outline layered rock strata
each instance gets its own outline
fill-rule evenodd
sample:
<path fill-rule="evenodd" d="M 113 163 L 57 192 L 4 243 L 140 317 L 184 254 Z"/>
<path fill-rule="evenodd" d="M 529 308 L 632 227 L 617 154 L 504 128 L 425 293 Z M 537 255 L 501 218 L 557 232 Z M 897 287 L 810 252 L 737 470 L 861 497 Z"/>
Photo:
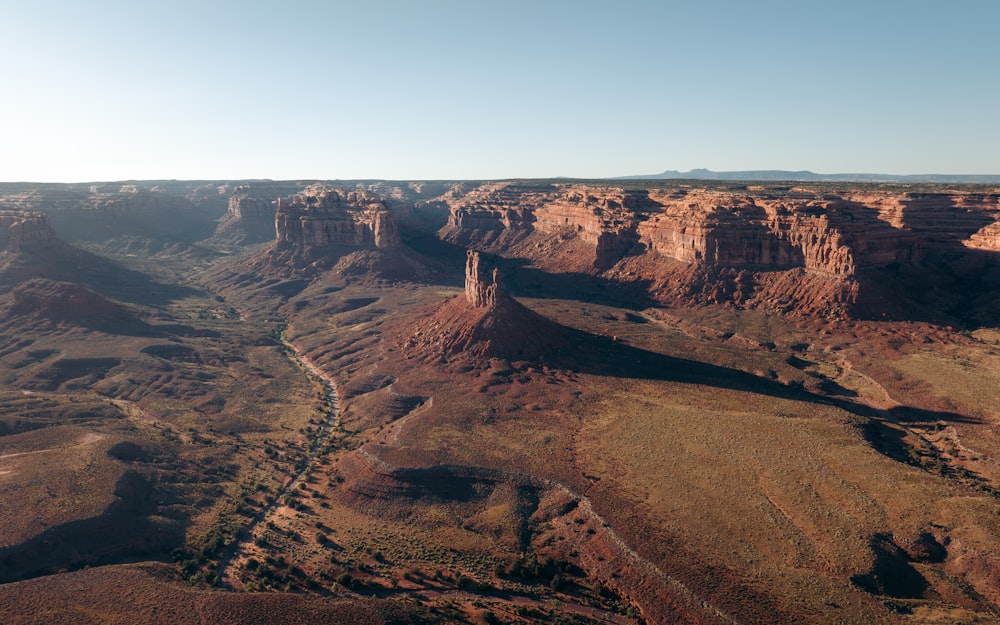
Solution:
<path fill-rule="evenodd" d="M 902 268 L 955 267 L 954 259 L 972 248 L 997 251 L 1000 194 L 964 192 L 918 193 L 890 191 L 835 193 L 813 189 L 745 190 L 676 187 L 642 190 L 576 185 L 525 185 L 493 183 L 469 189 L 456 187 L 439 199 L 451 207 L 450 217 L 440 236 L 459 244 L 530 257 L 538 267 L 566 271 L 564 256 L 589 249 L 590 257 L 580 264 L 592 273 L 665 285 L 654 297 L 684 296 L 694 289 L 711 299 L 751 305 L 780 302 L 783 310 L 804 298 L 811 302 L 805 311 L 837 316 L 861 301 L 870 309 L 886 299 L 879 286 Z M 982 267 L 989 257 L 981 256 L 968 263 L 969 268 Z M 802 271 L 798 279 L 779 278 L 777 274 Z M 576 240 L 586 247 L 547 242 Z M 528 241 L 511 252 L 511 242 Z M 638 256 L 646 260 L 637 264 L 627 260 Z M 693 282 L 678 285 L 685 275 Z M 679 271 L 677 263 L 693 271 Z"/>
<path fill-rule="evenodd" d="M 340 246 L 358 249 L 390 249 L 400 247 L 397 224 L 382 198 L 363 190 L 345 190 L 326 187 L 312 187 L 290 198 L 278 200 L 275 217 L 276 240 L 279 248 Z"/>
<path fill-rule="evenodd" d="M 502 295 L 499 284 L 499 270 L 494 268 L 491 274 L 491 279 L 487 279 L 484 274 L 479 253 L 469 250 L 467 254 L 465 289 L 466 300 L 475 308 L 492 308 L 496 306 L 498 297 Z"/>
<path fill-rule="evenodd" d="M 304 183 L 263 181 L 240 184 L 234 187 L 228 196 L 226 212 L 215 229 L 215 240 L 233 245 L 262 243 L 275 240 L 275 218 L 278 198 L 289 196 L 301 191 Z"/>
<path fill-rule="evenodd" d="M 261 220 L 274 221 L 278 199 L 290 196 L 302 192 L 306 183 L 290 182 L 276 182 L 264 181 L 262 182 L 252 182 L 241 184 L 233 188 L 228 199 L 227 217 L 231 219 Z"/>
<path fill-rule="evenodd" d="M 686 262 L 770 271 L 797 268 L 833 276 L 853 276 L 862 267 L 878 267 L 900 262 L 909 263 L 919 261 L 920 249 L 917 237 L 911 232 L 893 227 L 879 218 L 877 213 L 861 205 L 835 198 L 755 197 L 700 191 L 677 196 L 654 196 L 660 208 L 639 226 L 640 242 L 662 255 Z"/>
<path fill-rule="evenodd" d="M 54 239 L 54 234 L 45 215 L 41 213 L 14 211 L 0 211 L 0 247 L 14 253 L 19 253 L 25 248 Z"/>
<path fill-rule="evenodd" d="M 235 219 L 273 219 L 276 211 L 276 200 L 264 199 L 242 194 L 230 196 L 227 209 L 228 216 Z"/>
<path fill-rule="evenodd" d="M 923 251 L 928 254 L 951 254 L 966 241 L 1000 218 L 1000 193 L 885 193 L 875 194 L 849 194 L 846 199 L 877 211 L 879 216 L 895 228 L 911 232 L 919 239 Z"/>
<path fill-rule="evenodd" d="M 964 243 L 967 247 L 996 252 L 1000 252 L 1000 219 L 984 227 L 971 236 Z"/>
<path fill-rule="evenodd" d="M 188 198 L 156 191 L 149 190 L 133 185 L 123 185 L 115 192 L 100 192 L 90 195 L 78 208 L 93 211 L 107 215 L 134 215 L 158 213 L 181 210 L 188 211 L 194 208 L 193 203 Z"/>

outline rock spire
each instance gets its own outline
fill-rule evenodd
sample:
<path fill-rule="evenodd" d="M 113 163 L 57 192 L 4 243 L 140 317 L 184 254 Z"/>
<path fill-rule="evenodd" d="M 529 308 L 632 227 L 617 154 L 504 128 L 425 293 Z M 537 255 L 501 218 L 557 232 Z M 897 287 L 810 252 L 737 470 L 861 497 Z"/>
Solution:
<path fill-rule="evenodd" d="M 467 253 L 465 292 L 467 301 L 474 307 L 481 308 L 495 308 L 498 300 L 503 294 L 500 288 L 500 279 L 499 270 L 494 268 L 489 279 L 485 278 L 485 272 L 482 268 L 480 254 L 470 249 Z"/>

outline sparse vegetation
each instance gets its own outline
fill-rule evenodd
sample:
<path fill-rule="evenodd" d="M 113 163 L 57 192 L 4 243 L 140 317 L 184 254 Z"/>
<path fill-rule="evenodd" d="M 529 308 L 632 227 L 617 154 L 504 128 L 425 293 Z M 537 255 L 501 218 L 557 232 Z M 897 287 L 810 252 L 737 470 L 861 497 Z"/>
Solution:
<path fill-rule="evenodd" d="M 472 351 L 435 352 L 422 324 L 445 298 L 460 292 L 460 276 L 449 265 L 465 248 L 410 232 L 435 286 L 379 274 L 375 254 L 344 254 L 341 268 L 266 266 L 261 257 L 215 257 L 210 245 L 179 258 L 114 254 L 114 243 L 99 246 L 137 275 L 104 265 L 107 300 L 130 314 L 119 328 L 13 313 L 0 317 L 0 604 L 86 606 L 99 621 L 102 598 L 135 587 L 136 618 L 232 602 L 267 615 L 301 607 L 306 614 L 403 614 L 400 622 L 545 623 L 697 621 L 832 622 L 844 614 L 869 623 L 907 614 L 915 622 L 988 620 L 999 596 L 990 575 L 1000 543 L 994 530 L 1000 504 L 995 397 L 1000 378 L 999 329 L 980 327 L 965 333 L 922 321 L 841 321 L 779 314 L 764 306 L 664 306 L 639 278 L 648 259 L 636 252 L 600 275 L 574 257 L 584 244 L 572 231 L 546 239 L 539 230 L 520 239 L 498 259 L 520 301 L 574 339 L 543 358 L 473 357 Z M 146 288 L 140 298 L 108 277 L 123 276 Z M 708 184 L 713 190 L 736 192 L 738 184 Z M 14 295 L 0 292 L 0 306 L 9 311 Z M 627 182 L 625 188 L 647 189 L 662 183 Z M 834 192 L 816 184 L 794 193 Z"/>

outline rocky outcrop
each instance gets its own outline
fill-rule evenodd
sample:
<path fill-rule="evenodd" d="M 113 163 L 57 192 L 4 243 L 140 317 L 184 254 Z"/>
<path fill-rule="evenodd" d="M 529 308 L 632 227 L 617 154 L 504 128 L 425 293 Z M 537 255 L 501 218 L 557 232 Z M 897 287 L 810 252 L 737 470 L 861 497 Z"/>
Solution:
<path fill-rule="evenodd" d="M 275 218 L 276 239 L 279 248 L 299 247 L 304 248 L 338 247 L 356 249 L 372 249 L 385 250 L 399 247 L 400 243 L 396 222 L 382 198 L 363 190 L 345 190 L 317 185 L 289 198 L 278 200 Z"/>
<path fill-rule="evenodd" d="M 259 219 L 268 221 L 273 225 L 278 199 L 287 197 L 303 191 L 306 183 L 294 182 L 282 182 L 260 181 L 244 183 L 234 187 L 229 197 L 227 214 L 229 218 L 253 220 Z"/>
<path fill-rule="evenodd" d="M 913 233 L 893 227 L 879 218 L 877 213 L 862 205 L 833 198 L 801 197 L 759 197 L 702 191 L 654 196 L 661 209 L 640 225 L 641 241 L 662 255 L 686 262 L 768 271 L 802 268 L 808 271 L 833 276 L 853 276 L 860 268 L 885 266 L 893 263 L 918 261 L 919 245 Z"/>
<path fill-rule="evenodd" d="M 496 308 L 498 297 L 502 296 L 499 283 L 499 270 L 494 268 L 491 274 L 491 278 L 487 279 L 481 266 L 481 260 L 478 252 L 468 250 L 467 255 L 465 286 L 465 296 L 470 305 L 477 308 Z"/>
<path fill-rule="evenodd" d="M 260 181 L 240 184 L 234 187 L 228 197 L 226 212 L 215 231 L 214 239 L 224 245 L 242 245 L 262 243 L 275 240 L 275 217 L 278 198 L 286 197 L 301 191 L 305 183 Z"/>
<path fill-rule="evenodd" d="M 18 253 L 25 249 L 54 239 L 54 234 L 48 222 L 46 215 L 39 213 L 15 211 L 0 211 L 0 247 L 14 253 Z"/>
<path fill-rule="evenodd" d="M 82 242 L 109 245 L 107 251 L 114 253 L 155 253 L 164 248 L 190 244 L 210 236 L 224 208 L 220 211 L 218 206 L 222 201 L 207 188 L 200 187 L 198 206 L 189 197 L 172 192 L 158 191 L 133 184 L 104 184 L 85 187 L 78 185 L 42 185 L 0 197 L 0 207 L 29 209 L 46 214 L 53 230 L 62 238 L 72 243 Z M 218 186 L 214 192 L 218 196 Z"/>
<path fill-rule="evenodd" d="M 534 213 L 538 206 L 536 201 L 542 194 L 528 188 L 516 187 L 505 183 L 478 187 L 462 197 L 452 204 L 448 226 L 460 230 L 495 230 L 499 229 L 511 231 L 530 228 L 534 218 Z"/>
<path fill-rule="evenodd" d="M 394 341 L 408 357 L 434 362 L 462 361 L 475 367 L 488 366 L 490 359 L 496 358 L 508 360 L 537 360 L 553 354 L 568 341 L 569 333 L 567 329 L 528 309 L 502 290 L 498 269 L 487 270 L 479 253 L 470 250 L 467 254 L 465 290 L 464 296 L 450 298 L 439 305 L 413 327 L 407 327 Z"/>
<path fill-rule="evenodd" d="M 629 191 L 576 185 L 535 189 L 491 184 L 468 193 L 454 203 L 448 227 L 452 232 L 460 230 L 537 232 L 565 237 L 574 236 L 594 247 L 593 265 L 604 270 L 628 255 L 648 250 L 686 263 L 763 270 L 799 268 L 836 276 L 852 276 L 859 268 L 918 261 L 920 254 L 919 240 L 914 233 L 881 220 L 878 212 L 858 203 L 836 198 L 812 197 L 767 197 L 702 190 Z"/>
<path fill-rule="evenodd" d="M 862 269 L 919 263 L 925 255 L 950 251 L 974 235 L 980 243 L 990 240 L 990 230 L 978 232 L 1000 218 L 1000 195 L 953 192 L 937 194 L 829 194 L 800 191 L 779 194 L 675 188 L 644 191 L 577 185 L 535 187 L 493 183 L 442 198 L 451 206 L 451 215 L 443 235 L 458 240 L 462 233 L 508 231 L 532 232 L 575 237 L 594 246 L 594 265 L 605 268 L 627 255 L 647 250 L 687 263 L 769 271 L 796 268 L 833 276 L 852 276 Z"/>
<path fill-rule="evenodd" d="M 967 241 L 981 230 L 1000 218 L 1000 193 L 947 192 L 935 193 L 898 193 L 884 192 L 866 194 L 856 193 L 847 195 L 847 199 L 878 211 L 879 217 L 897 228 L 910 232 L 916 237 L 923 252 L 930 255 L 955 253 Z"/>
<path fill-rule="evenodd" d="M 194 208 L 192 202 L 184 197 L 145 189 L 136 185 L 122 185 L 117 191 L 93 193 L 79 208 L 113 216 L 133 216 L 137 215 L 181 210 L 188 211 Z"/>
<path fill-rule="evenodd" d="M 264 199 L 242 194 L 229 196 L 227 212 L 230 217 L 237 219 L 258 219 L 273 220 L 276 212 L 276 200 Z"/>
<path fill-rule="evenodd" d="M 655 207 L 645 191 L 625 191 L 620 189 L 577 185 L 566 188 L 549 201 L 543 203 L 538 211 L 536 228 L 543 233 L 576 236 L 595 247 L 593 263 L 596 268 L 607 268 L 634 250 L 641 243 L 637 227 Z"/>
<path fill-rule="evenodd" d="M 448 223 L 438 234 L 453 243 L 528 258 L 540 268 L 555 272 L 579 269 L 620 280 L 646 282 L 654 299 L 680 301 L 694 293 L 710 302 L 793 310 L 802 302 L 806 313 L 841 317 L 861 301 L 870 315 L 890 299 L 884 289 L 903 268 L 912 274 L 947 262 L 946 270 L 970 273 L 988 261 L 986 255 L 961 261 L 968 248 L 1000 250 L 1000 194 L 956 191 L 929 193 L 854 190 L 845 194 L 805 188 L 781 190 L 700 188 L 680 185 L 646 190 L 578 185 L 524 185 L 493 183 L 469 189 L 457 186 L 438 200 L 452 207 Z M 566 257 L 589 254 L 572 269 Z"/>
<path fill-rule="evenodd" d="M 240 280 L 251 280 L 260 275 L 296 279 L 328 272 L 351 283 L 391 281 L 426 280 L 433 272 L 420 253 L 401 245 L 398 222 L 382 197 L 363 189 L 342 189 L 320 184 L 311 186 L 292 196 L 278 199 L 271 232 L 275 243 L 240 264 Z"/>
<path fill-rule="evenodd" d="M 502 243 L 534 231 L 561 237 L 577 237 L 595 247 L 592 263 L 595 267 L 606 268 L 631 251 L 638 243 L 637 224 L 650 206 L 645 191 L 626 192 L 619 189 L 591 187 L 576 185 L 563 188 L 546 186 L 532 187 L 501 183 L 482 185 L 463 194 L 458 186 L 451 191 L 452 198 L 444 199 L 451 207 L 451 214 L 442 234 L 457 243 L 467 243 L 484 239 L 496 239 Z"/>
<path fill-rule="evenodd" d="M 996 252 L 1000 252 L 1000 220 L 999 220 L 985 226 L 971 236 L 964 243 L 967 247 L 977 249 Z"/>

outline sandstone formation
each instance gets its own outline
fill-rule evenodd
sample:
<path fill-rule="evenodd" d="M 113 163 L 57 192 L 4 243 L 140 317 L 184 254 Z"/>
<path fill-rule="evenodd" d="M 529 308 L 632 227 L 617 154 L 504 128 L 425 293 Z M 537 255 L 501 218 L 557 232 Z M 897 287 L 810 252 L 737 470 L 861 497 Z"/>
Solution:
<path fill-rule="evenodd" d="M 244 183 L 234 187 L 228 197 L 227 215 L 231 218 L 248 220 L 257 219 L 266 220 L 273 226 L 278 198 L 287 197 L 303 191 L 304 183 L 294 182 L 282 182 L 262 181 Z"/>
<path fill-rule="evenodd" d="M 101 244 L 109 253 L 154 254 L 168 248 L 176 250 L 178 245 L 186 246 L 209 237 L 216 226 L 217 219 L 225 214 L 225 185 L 207 185 L 203 183 L 165 181 L 157 184 L 128 184 L 114 183 L 83 185 L 37 185 L 0 187 L 0 209 L 27 210 L 45 213 L 54 232 L 70 243 Z"/>
<path fill-rule="evenodd" d="M 448 222 L 448 227 L 456 231 L 489 231 L 501 229 L 507 231 L 530 230 L 541 201 L 545 196 L 545 192 L 527 187 L 520 187 L 502 183 L 485 185 L 474 189 L 465 194 L 461 193 L 461 187 L 454 188 L 449 193 L 457 198 L 450 202 L 451 212 Z"/>
<path fill-rule="evenodd" d="M 383 198 L 387 206 L 399 225 L 412 231 L 427 234 L 432 234 L 445 225 L 450 212 L 447 204 L 438 199 L 453 187 L 453 183 L 439 182 L 411 182 L 405 183 L 377 182 L 366 186 L 367 190 Z"/>
<path fill-rule="evenodd" d="M 331 246 L 356 249 L 377 249 L 382 250 L 396 248 L 400 245 L 396 222 L 382 198 L 363 190 L 343 190 L 320 185 L 312 187 L 290 198 L 278 200 L 275 219 L 277 244 L 279 248 L 297 247 L 310 248 Z"/>
<path fill-rule="evenodd" d="M 242 194 L 235 194 L 229 197 L 227 212 L 229 216 L 238 219 L 264 219 L 273 220 L 276 208 L 276 200 L 269 200 Z"/>
<path fill-rule="evenodd" d="M 226 182 L 204 182 L 171 180 L 133 184 L 112 183 L 82 184 L 32 183 L 0 183 L 0 209 L 40 210 L 50 215 L 66 211 L 111 209 L 116 210 L 124 203 L 147 209 L 192 207 L 218 217 L 225 211 L 227 199 L 234 184 Z"/>
<path fill-rule="evenodd" d="M 978 231 L 1000 218 L 1000 193 L 891 193 L 886 192 L 878 194 L 864 194 L 856 193 L 848 197 L 859 204 L 877 210 L 880 218 L 890 223 L 893 227 L 912 232 L 920 241 L 923 250 L 929 254 L 950 253 Z"/>
<path fill-rule="evenodd" d="M 10 252 L 18 253 L 27 247 L 31 247 L 55 238 L 53 232 L 49 225 L 47 217 L 41 213 L 14 211 L 0 211 L 0 247 Z"/>
<path fill-rule="evenodd" d="M 529 189 L 500 184 L 481 187 L 454 201 L 448 227 L 450 231 L 487 230 L 531 231 L 576 236 L 595 247 L 594 264 L 599 267 L 609 265 L 633 251 L 651 250 L 663 256 L 689 263 L 773 270 L 798 267 L 834 275 L 852 275 L 858 268 L 919 260 L 919 242 L 913 231 L 894 227 L 880 218 L 880 214 L 863 205 L 838 198 L 808 197 L 793 198 L 745 195 L 707 190 L 624 191 L 619 189 L 576 186 Z"/>
<path fill-rule="evenodd" d="M 234 187 L 228 197 L 226 212 L 215 231 L 215 240 L 227 244 L 237 245 L 262 243 L 275 240 L 275 217 L 278 198 L 289 196 L 302 190 L 302 183 L 267 182 L 244 183 Z"/>
<path fill-rule="evenodd" d="M 430 273 L 419 254 L 400 245 L 398 222 L 381 197 L 362 189 L 343 189 L 322 185 L 313 185 L 290 197 L 278 199 L 271 229 L 273 244 L 262 252 L 246 260 L 241 266 L 246 275 L 264 275 L 283 278 L 296 278 L 328 271 L 348 281 L 415 280 Z"/>
<path fill-rule="evenodd" d="M 467 254 L 465 286 L 464 296 L 451 298 L 442 303 L 413 329 L 396 339 L 411 357 L 434 360 L 459 358 L 476 366 L 486 365 L 491 358 L 511 360 L 535 360 L 554 355 L 568 339 L 569 331 L 528 309 L 503 291 L 500 284 L 500 275 L 497 269 L 487 270 L 479 253 L 471 250 Z"/>
<path fill-rule="evenodd" d="M 117 191 L 93 193 L 79 208 L 119 216 L 145 214 L 179 210 L 189 210 L 194 209 L 191 201 L 184 197 L 166 193 L 144 189 L 136 185 L 127 184 L 120 187 Z"/>
<path fill-rule="evenodd" d="M 975 233 L 964 242 L 967 247 L 997 252 L 1000 252 L 1000 219 L 984 227 Z"/>
<path fill-rule="evenodd" d="M 573 254 L 564 243 L 542 244 L 541 240 L 560 242 L 575 240 L 589 247 L 589 257 L 579 268 L 618 279 L 644 280 L 655 286 L 650 295 L 661 300 L 682 299 L 694 293 L 703 293 L 708 301 L 773 307 L 784 310 L 804 304 L 798 312 L 834 316 L 846 314 L 860 304 L 876 308 L 885 297 L 871 275 L 897 272 L 902 268 L 934 267 L 942 256 L 960 254 L 964 246 L 997 250 L 996 222 L 1000 215 L 1000 194 L 963 192 L 840 194 L 804 189 L 785 191 L 716 189 L 675 187 L 649 190 L 573 185 L 527 185 L 492 183 L 469 189 L 456 187 L 439 199 L 450 206 L 450 218 L 439 235 L 458 244 L 482 246 L 497 252 L 529 257 L 538 267 L 566 271 L 565 265 L 557 265 L 560 250 Z"/>
<path fill-rule="evenodd" d="M 474 307 L 496 308 L 498 296 L 502 296 L 499 283 L 499 269 L 493 268 L 491 280 L 487 280 L 484 274 L 479 253 L 469 250 L 467 256 L 465 287 L 465 294 L 467 301 Z"/>

